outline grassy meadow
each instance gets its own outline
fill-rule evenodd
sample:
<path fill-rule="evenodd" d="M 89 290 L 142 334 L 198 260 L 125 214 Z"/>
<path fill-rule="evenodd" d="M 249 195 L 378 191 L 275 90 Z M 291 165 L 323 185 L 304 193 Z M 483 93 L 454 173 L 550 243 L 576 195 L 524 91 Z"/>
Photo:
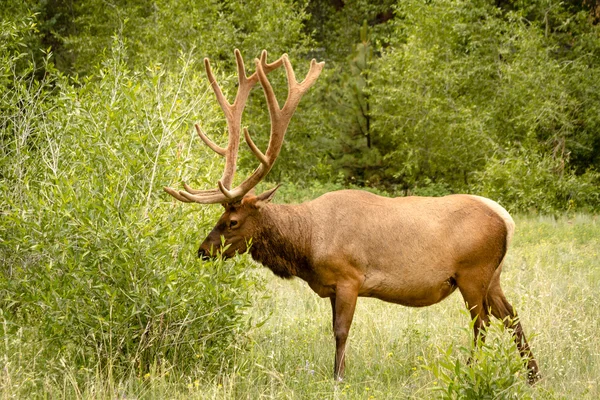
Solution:
<path fill-rule="evenodd" d="M 522 216 L 516 218 L 518 229 L 503 275 L 503 286 L 508 297 L 518 311 L 544 378 L 534 386 L 529 386 L 510 335 L 502 331 L 497 321 L 492 324 L 485 345 L 474 354 L 475 363 L 466 364 L 472 352 L 469 318 L 458 292 L 440 304 L 422 309 L 411 309 L 371 299 L 359 299 L 347 351 L 347 375 L 343 382 L 335 383 L 332 378 L 334 343 L 330 325 L 331 321 L 329 300 L 317 297 L 300 279 L 285 281 L 274 277 L 266 268 L 249 265 L 256 278 L 265 282 L 255 287 L 253 306 L 245 312 L 252 328 L 232 344 L 230 366 L 218 374 L 209 374 L 200 366 L 184 374 L 173 374 L 169 368 L 156 367 L 143 375 L 132 373 L 127 377 L 112 377 L 99 367 L 90 371 L 84 380 L 65 365 L 63 380 L 34 378 L 45 383 L 30 397 L 51 398 L 133 398 L 261 399 L 383 399 L 476 398 L 595 399 L 600 396 L 600 340 L 597 333 L 600 328 L 599 290 L 600 274 L 600 222 L 595 215 L 574 215 L 558 217 Z M 44 358 L 23 360 L 23 355 L 31 353 L 19 348 L 18 338 L 4 338 L 3 349 L 4 367 L 1 373 L 1 399 L 13 398 L 28 377 L 12 367 L 21 363 L 44 363 Z"/>
<path fill-rule="evenodd" d="M 469 368 L 465 362 L 469 354 L 458 347 L 470 348 L 469 318 L 458 292 L 440 304 L 422 309 L 411 309 L 371 299 L 359 299 L 347 352 L 347 375 L 343 383 L 335 383 L 331 378 L 333 365 L 334 343 L 330 328 L 330 306 L 327 299 L 319 299 L 300 279 L 289 282 L 273 278 L 265 269 L 267 282 L 266 297 L 259 301 L 251 311 L 256 318 L 270 316 L 265 325 L 252 331 L 249 349 L 239 354 L 239 372 L 211 384 L 203 383 L 196 393 L 199 398 L 294 398 L 391 399 L 444 397 L 449 380 L 441 380 L 431 371 L 434 364 L 461 361 L 461 368 Z M 522 370 L 516 373 L 521 375 L 511 387 L 489 398 L 597 399 L 600 395 L 600 389 L 597 378 L 600 374 L 600 340 L 597 335 L 600 325 L 599 295 L 600 269 L 600 225 L 597 216 L 577 215 L 572 217 L 517 217 L 518 231 L 503 274 L 503 286 L 509 299 L 518 311 L 535 354 L 538 359 L 543 379 L 532 388 L 525 383 Z M 500 334 L 497 324 L 493 324 L 487 345 L 498 346 L 484 363 L 496 363 L 496 374 L 506 373 L 505 364 L 515 361 L 506 359 L 518 357 L 508 334 Z"/>

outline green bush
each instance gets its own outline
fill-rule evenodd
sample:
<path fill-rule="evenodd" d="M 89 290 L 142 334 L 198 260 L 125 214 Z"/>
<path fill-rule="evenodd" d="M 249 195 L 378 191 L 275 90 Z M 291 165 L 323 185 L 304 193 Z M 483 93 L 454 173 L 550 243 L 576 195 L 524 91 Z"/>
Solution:
<path fill-rule="evenodd" d="M 485 342 L 479 338 L 476 348 L 460 346 L 456 350 L 453 345 L 443 352 L 442 358 L 424 366 L 427 370 L 431 370 L 436 379 L 433 389 L 441 399 L 466 399 L 470 400 L 489 399 L 533 399 L 530 388 L 527 382 L 527 371 L 524 363 L 510 334 L 505 330 L 502 322 L 494 319 L 484 334 L 486 338 Z M 468 336 L 472 337 L 471 333 L 474 322 L 472 320 Z"/>
<path fill-rule="evenodd" d="M 535 185 L 529 190 L 544 193 L 525 200 L 535 204 L 539 210 L 568 208 L 570 199 L 574 197 L 578 207 L 598 208 L 597 197 L 588 194 L 595 175 L 587 170 L 597 169 L 598 121 L 598 59 L 597 28 L 586 22 L 585 12 L 572 14 L 560 6 L 546 11 L 546 23 L 527 20 L 524 9 L 504 10 L 487 1 L 455 1 L 438 0 L 428 3 L 408 1 L 399 3 L 393 23 L 395 34 L 381 56 L 373 61 L 371 77 L 373 144 L 381 154 L 381 180 L 408 190 L 440 183 L 454 193 L 479 191 L 478 177 L 482 174 L 501 183 L 492 191 L 503 192 L 503 197 L 527 197 L 528 193 L 512 192 L 512 185 L 501 184 L 503 178 L 491 176 L 498 170 L 495 154 L 510 154 L 509 158 L 528 166 L 514 167 L 521 173 L 535 163 L 535 175 L 542 175 L 533 181 L 515 182 L 517 188 Z M 540 160 L 532 161 L 530 153 L 539 154 Z M 526 209 L 530 207 L 520 202 L 515 208 Z"/>
<path fill-rule="evenodd" d="M 214 185 L 220 171 L 212 154 L 199 144 L 191 126 L 200 112 L 209 119 L 214 110 L 206 106 L 204 82 L 192 69 L 192 56 L 181 57 L 178 67 L 166 72 L 160 65 L 150 66 L 144 74 L 127 70 L 123 45 L 115 38 L 112 51 L 92 77 L 73 82 L 56 72 L 51 64 L 44 65 L 45 79 L 34 79 L 35 68 L 12 71 L 10 90 L 0 98 L 3 115 L 0 135 L 0 211 L 0 304 L 4 353 L 15 357 L 3 358 L 8 376 L 37 368 L 60 371 L 62 365 L 105 374 L 143 374 L 153 368 L 186 372 L 193 366 L 227 366 L 228 355 L 247 327 L 243 311 L 251 304 L 251 288 L 257 281 L 249 273 L 247 258 L 237 258 L 230 262 L 200 262 L 195 255 L 200 240 L 217 216 L 218 208 L 180 204 L 162 191 L 163 184 L 179 185 L 182 177 L 198 186 Z M 21 364 L 15 362 L 23 351 L 31 351 Z M 8 346 L 17 337 L 21 347 Z M 199 168 L 202 182 L 194 180 Z"/>
<path fill-rule="evenodd" d="M 493 157 L 488 161 L 484 170 L 476 174 L 474 189 L 476 193 L 494 199 L 511 211 L 551 213 L 559 212 L 565 210 L 574 211 L 578 210 L 597 211 L 600 207 L 600 195 L 597 188 L 600 183 L 600 174 L 592 170 L 578 176 L 559 159 L 531 150 L 512 150 L 501 156 Z"/>

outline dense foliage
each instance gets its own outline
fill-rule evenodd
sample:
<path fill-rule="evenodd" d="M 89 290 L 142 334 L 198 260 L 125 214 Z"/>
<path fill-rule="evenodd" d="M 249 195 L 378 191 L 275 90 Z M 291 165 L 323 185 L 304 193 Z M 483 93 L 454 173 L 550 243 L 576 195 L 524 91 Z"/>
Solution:
<path fill-rule="evenodd" d="M 586 91 L 591 87 L 597 87 L 599 69 L 594 62 L 600 50 L 597 43 L 574 47 L 568 55 L 559 54 L 558 44 L 552 43 L 538 24 L 526 20 L 521 11 L 503 12 L 487 2 L 434 2 L 427 5 L 406 3 L 396 11 L 403 17 L 395 22 L 397 35 L 374 66 L 373 99 L 375 104 L 373 114 L 375 135 L 382 158 L 380 175 L 400 184 L 406 189 L 431 182 L 444 185 L 451 190 L 474 191 L 489 196 L 498 192 L 506 193 L 496 199 L 515 208 L 565 208 L 569 200 L 585 204 L 597 204 L 598 200 L 585 187 L 578 193 L 577 185 L 598 184 L 596 169 L 598 119 L 588 113 L 588 106 L 598 104 L 597 92 Z M 566 196 L 549 182 L 532 185 L 527 175 L 544 175 L 549 173 L 558 186 L 567 185 L 564 181 L 577 180 Z M 512 192 L 519 192 L 527 198 L 540 188 L 545 188 L 547 200 L 537 199 L 531 204 L 514 198 Z M 502 173 L 514 176 L 510 186 L 495 178 Z M 598 34 L 594 30 L 581 35 Z"/>
<path fill-rule="evenodd" d="M 246 259 L 197 263 L 195 254 L 199 232 L 207 229 L 219 210 L 188 208 L 162 195 L 163 178 L 180 179 L 201 166 L 206 180 L 213 180 L 219 172 L 212 161 L 192 153 L 193 137 L 187 128 L 189 121 L 212 112 L 204 106 L 205 96 L 189 57 L 183 57 L 168 73 L 159 65 L 150 66 L 143 72 L 132 72 L 125 66 L 125 48 L 116 38 L 107 57 L 94 73 L 94 78 L 69 79 L 57 72 L 47 60 L 43 80 L 33 78 L 36 66 L 18 71 L 19 55 L 8 53 L 6 73 L 12 78 L 2 98 L 1 166 L 0 283 L 0 318 L 7 357 L 17 350 L 23 363 L 9 363 L 2 366 L 6 373 L 29 376 L 22 394 L 42 384 L 40 370 L 74 374 L 76 380 L 107 374 L 142 376 L 152 370 L 183 372 L 200 365 L 217 370 L 227 365 L 229 352 L 244 343 L 238 342 L 249 321 L 242 316 L 250 303 L 254 283 Z M 15 338 L 19 338 L 19 346 L 8 345 Z"/>
<path fill-rule="evenodd" d="M 22 47 L 39 65 L 51 49 L 51 63 L 68 76 L 94 76 L 99 61 L 108 56 L 115 34 L 124 45 L 124 61 L 131 70 L 140 71 L 157 62 L 169 69 L 183 52 L 198 59 L 208 55 L 220 72 L 226 92 L 234 87 L 232 48 L 241 48 L 250 70 L 251 60 L 264 47 L 274 56 L 288 51 L 301 75 L 306 69 L 306 59 L 313 56 L 327 61 L 327 68 L 316 87 L 302 103 L 292 123 L 282 157 L 272 174 L 272 180 L 337 182 L 376 187 L 395 193 L 440 194 L 455 192 L 471 192 L 494 197 L 513 210 L 555 211 L 576 208 L 597 210 L 600 160 L 600 68 L 599 5 L 594 0 L 561 2 L 546 0 L 512 1 L 392 1 L 310 1 L 226 2 L 172 0 L 149 2 L 116 1 L 108 8 L 103 1 L 74 2 L 29 0 L 10 4 L 1 11 L 6 25 L 29 19 L 37 27 L 35 33 L 23 31 Z M 266 145 L 268 120 L 263 98 L 257 93 L 251 100 L 244 120 L 260 145 Z M 219 117 L 204 113 L 197 119 L 210 128 L 223 129 Z M 240 165 L 247 170 L 254 168 L 255 160 L 245 152 Z M 285 87 L 282 72 L 273 77 L 279 87 Z"/>
<path fill-rule="evenodd" d="M 293 201 L 323 188 L 351 185 L 396 195 L 470 192 L 491 197 L 514 211 L 553 212 L 600 209 L 600 7 L 596 1 L 511 0 L 357 1 L 215 1 L 211 0 L 99 1 L 26 0 L 2 2 L 0 28 L 0 321 L 5 345 L 2 370 L 31 375 L 30 386 L 43 385 L 35 376 L 36 368 L 64 372 L 68 365 L 78 375 L 114 373 L 143 375 L 153 369 L 185 371 L 199 364 L 209 369 L 225 367 L 249 323 L 243 312 L 250 303 L 254 280 L 245 257 L 229 262 L 199 263 L 193 256 L 201 233 L 209 229 L 219 210 L 207 207 L 186 207 L 165 196 L 160 187 L 187 180 L 202 188 L 213 187 L 223 164 L 193 134 L 192 124 L 198 121 L 217 142 L 224 140 L 224 121 L 203 74 L 202 57 L 209 57 L 226 95 L 232 99 L 236 84 L 233 48 L 241 49 L 249 72 L 262 47 L 274 58 L 287 51 L 300 78 L 313 56 L 328 63 L 316 86 L 305 96 L 289 128 L 284 148 L 270 179 L 291 183 L 282 200 Z M 268 141 L 268 116 L 260 89 L 252 93 L 243 121 L 263 149 Z M 253 155 L 243 148 L 238 179 L 257 165 Z M 285 75 L 281 71 L 271 74 L 279 99 L 285 98 Z M 8 363 L 16 337 L 20 342 L 18 363 Z"/>

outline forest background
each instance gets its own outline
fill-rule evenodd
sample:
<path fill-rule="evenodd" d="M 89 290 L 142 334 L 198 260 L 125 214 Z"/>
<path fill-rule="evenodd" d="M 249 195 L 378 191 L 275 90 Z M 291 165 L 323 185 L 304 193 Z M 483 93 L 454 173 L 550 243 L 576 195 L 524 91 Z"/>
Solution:
<path fill-rule="evenodd" d="M 281 155 L 268 181 L 284 183 L 278 202 L 303 201 L 329 190 L 347 187 L 365 188 L 386 195 L 442 195 L 461 192 L 489 196 L 513 212 L 534 215 L 591 215 L 600 209 L 600 3 L 596 0 L 531 0 L 331 1 L 91 0 L 4 0 L 0 1 L 0 310 L 3 396 L 49 393 L 87 397 L 95 390 L 109 397 L 125 385 L 144 388 L 145 376 L 196 376 L 216 382 L 239 365 L 233 359 L 244 347 L 244 332 L 265 322 L 248 319 L 248 311 L 265 284 L 245 258 L 199 264 L 193 257 L 197 243 L 219 214 L 216 207 L 182 206 L 162 192 L 162 186 L 178 186 L 183 179 L 200 188 L 213 188 L 221 172 L 222 162 L 196 138 L 192 125 L 197 122 L 219 144 L 225 140 L 225 122 L 204 75 L 203 58 L 208 56 L 227 97 L 232 99 L 236 83 L 233 48 L 240 49 L 250 73 L 261 49 L 267 49 L 272 60 L 287 52 L 299 76 L 305 75 L 311 57 L 327 63 L 319 80 L 302 101 L 290 125 Z M 250 97 L 243 121 L 261 148 L 267 147 L 269 121 L 263 96 L 257 88 Z M 242 149 L 238 182 L 257 165 L 252 153 Z M 285 75 L 280 70 L 270 75 L 279 98 L 285 97 Z"/>

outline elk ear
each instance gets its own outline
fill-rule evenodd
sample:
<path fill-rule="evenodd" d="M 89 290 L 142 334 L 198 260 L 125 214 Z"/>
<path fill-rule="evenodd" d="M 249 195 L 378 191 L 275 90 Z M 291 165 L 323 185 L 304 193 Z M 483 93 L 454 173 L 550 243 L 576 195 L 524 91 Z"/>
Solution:
<path fill-rule="evenodd" d="M 282 184 L 278 184 L 277 186 L 265 192 L 264 192 L 256 197 L 259 202 L 269 203 L 274 197 L 275 194 L 277 190 L 281 185 Z"/>

